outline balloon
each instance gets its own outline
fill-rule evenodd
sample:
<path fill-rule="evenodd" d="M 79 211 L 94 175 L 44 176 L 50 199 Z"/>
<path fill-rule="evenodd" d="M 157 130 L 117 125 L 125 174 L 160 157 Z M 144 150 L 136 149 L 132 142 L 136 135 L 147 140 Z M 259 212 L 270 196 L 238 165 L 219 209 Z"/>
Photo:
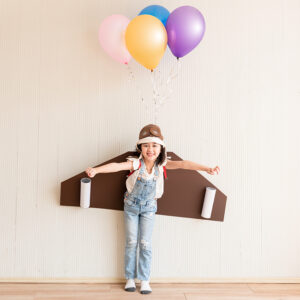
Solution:
<path fill-rule="evenodd" d="M 139 15 L 143 15 L 148 14 L 146 15 L 151 15 L 157 18 L 166 26 L 166 24 L 168 17 L 170 13 L 167 9 L 162 6 L 158 5 L 152 5 L 145 7 L 139 14 Z"/>
<path fill-rule="evenodd" d="M 164 53 L 166 49 L 167 43 L 167 33 L 165 28 L 161 21 L 160 22 L 157 18 L 150 15 L 140 15 L 131 20 L 127 27 L 125 34 L 125 40 L 127 48 L 130 53 L 134 59 L 144 66 L 152 71 L 158 64 Z"/>
<path fill-rule="evenodd" d="M 168 45 L 174 56 L 178 58 L 184 56 L 194 49 L 198 45 L 202 39 L 205 31 L 205 21 L 203 16 L 199 10 L 191 6 L 181 6 L 174 10 L 170 15 L 167 21 L 166 28 L 168 36 Z"/>
<path fill-rule="evenodd" d="M 119 62 L 127 65 L 131 58 L 131 56 L 126 47 L 125 42 L 125 36 L 124 38 L 126 28 L 130 21 L 128 18 L 122 15 L 111 15 L 103 20 L 100 26 L 99 31 L 99 41 L 104 50 L 114 59 Z"/>

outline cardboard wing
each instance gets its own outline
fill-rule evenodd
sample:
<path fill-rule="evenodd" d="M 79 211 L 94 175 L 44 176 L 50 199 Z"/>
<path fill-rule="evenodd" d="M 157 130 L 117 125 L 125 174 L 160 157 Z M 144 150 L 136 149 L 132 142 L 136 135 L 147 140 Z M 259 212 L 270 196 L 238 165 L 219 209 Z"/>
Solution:
<path fill-rule="evenodd" d="M 164 183 L 164 193 L 162 197 L 157 200 L 157 214 L 164 215 L 191 218 L 219 221 L 224 221 L 224 217 L 227 197 L 216 187 L 197 171 L 192 170 L 178 169 L 173 170 L 167 169 L 167 178 Z M 91 179 L 90 203 L 90 207 L 95 208 L 122 210 L 124 209 L 124 194 L 126 191 L 126 186 L 125 184 L 129 171 L 120 171 L 112 173 L 100 173 Z M 81 178 L 88 177 L 85 171 L 61 183 L 60 205 L 67 206 L 76 206 L 80 207 L 80 184 Z M 206 187 L 212 187 L 216 189 L 211 216 L 212 217 L 208 219 L 201 217 L 206 189 Z M 122 162 L 126 161 L 126 157 L 134 155 L 135 152 L 127 152 L 123 154 L 96 166 L 96 167 L 114 162 Z M 183 160 L 172 152 L 168 152 L 167 155 L 172 160 Z"/>

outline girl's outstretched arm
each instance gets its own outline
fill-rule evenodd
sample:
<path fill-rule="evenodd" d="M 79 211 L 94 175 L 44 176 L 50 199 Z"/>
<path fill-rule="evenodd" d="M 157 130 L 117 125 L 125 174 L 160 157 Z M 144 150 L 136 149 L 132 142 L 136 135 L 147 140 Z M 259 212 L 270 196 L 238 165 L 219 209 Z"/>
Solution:
<path fill-rule="evenodd" d="M 123 170 L 132 170 L 133 168 L 133 162 L 131 161 L 125 161 L 127 162 L 117 163 L 111 163 L 107 164 L 94 168 L 88 167 L 85 171 L 89 177 L 94 177 L 96 174 L 101 173 L 108 173 L 117 172 Z"/>
<path fill-rule="evenodd" d="M 215 168 L 211 168 L 207 166 L 203 165 L 190 161 L 186 160 L 180 161 L 174 161 L 168 160 L 166 166 L 167 169 L 185 169 L 192 170 L 205 171 L 213 176 L 215 171 L 218 174 L 220 170 L 220 169 L 217 165 Z"/>

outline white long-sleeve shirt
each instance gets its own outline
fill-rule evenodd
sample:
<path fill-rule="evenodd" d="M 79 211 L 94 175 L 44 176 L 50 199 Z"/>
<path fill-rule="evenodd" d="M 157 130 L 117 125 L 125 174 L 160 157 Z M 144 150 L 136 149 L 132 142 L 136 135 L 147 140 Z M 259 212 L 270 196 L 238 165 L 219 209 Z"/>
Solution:
<path fill-rule="evenodd" d="M 139 158 L 130 156 L 125 159 L 130 160 L 133 162 L 133 168 L 134 172 L 127 178 L 126 182 L 126 186 L 128 193 L 131 193 L 133 189 L 135 183 L 141 169 L 142 168 L 138 169 L 139 167 Z M 156 194 L 155 199 L 161 198 L 162 194 L 163 196 L 164 188 L 163 167 L 166 163 L 159 166 L 158 167 L 159 174 L 157 179 L 156 186 Z M 146 180 L 152 179 L 154 175 L 155 171 L 155 170 L 154 166 L 152 169 L 152 173 L 150 174 L 149 175 L 145 167 L 145 169 L 142 177 Z"/>

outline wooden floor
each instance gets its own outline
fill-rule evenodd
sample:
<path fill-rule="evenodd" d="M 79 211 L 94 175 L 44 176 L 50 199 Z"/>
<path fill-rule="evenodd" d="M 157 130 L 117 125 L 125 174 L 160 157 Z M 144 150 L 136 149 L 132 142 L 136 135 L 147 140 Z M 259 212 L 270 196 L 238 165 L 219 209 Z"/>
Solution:
<path fill-rule="evenodd" d="M 144 295 L 139 292 L 141 284 L 137 283 L 137 290 L 134 292 L 128 292 L 124 291 L 124 284 L 119 284 L 115 283 L 111 284 L 88 284 L 84 283 L 80 284 L 69 283 L 0 283 L 0 300 L 76 300 L 80 299 L 85 300 L 106 300 L 139 299 L 143 299 L 186 300 L 210 300 L 214 299 L 219 300 L 290 300 L 300 300 L 300 284 L 282 284 L 266 283 L 262 284 L 246 283 L 242 283 L 238 284 L 234 283 L 193 283 L 189 284 L 159 283 L 151 283 L 152 293 Z"/>

